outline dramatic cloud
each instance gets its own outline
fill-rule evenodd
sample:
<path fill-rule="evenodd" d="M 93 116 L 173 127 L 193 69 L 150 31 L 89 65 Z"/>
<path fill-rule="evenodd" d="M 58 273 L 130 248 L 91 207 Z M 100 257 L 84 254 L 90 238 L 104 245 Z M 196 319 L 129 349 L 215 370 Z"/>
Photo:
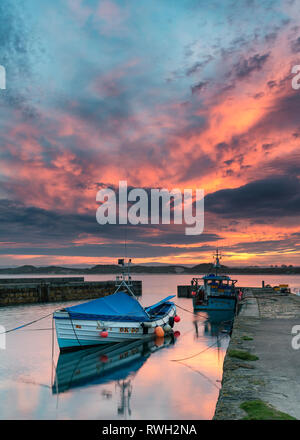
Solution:
<path fill-rule="evenodd" d="M 293 52 L 295 53 L 299 53 L 300 51 L 300 38 L 299 36 L 296 40 L 292 41 L 291 46 Z"/>
<path fill-rule="evenodd" d="M 271 219 L 275 217 L 296 216 L 300 216 L 300 181 L 295 177 L 289 177 L 285 175 L 252 182 L 238 188 L 221 190 L 207 196 L 205 200 L 206 209 L 211 212 L 223 215 L 223 216 L 238 219 L 244 218 L 251 219 L 258 219 L 262 217 L 266 219 Z"/>
<path fill-rule="evenodd" d="M 269 53 L 261 55 L 257 54 L 247 59 L 241 59 L 234 67 L 235 72 L 238 78 L 243 78 L 248 76 L 254 71 L 261 70 L 264 65 L 269 57 Z"/>
<path fill-rule="evenodd" d="M 194 237 L 184 235 L 184 225 L 141 225 L 127 228 L 126 232 L 131 255 L 141 262 L 155 261 L 193 263 L 211 258 L 211 249 L 218 245 L 229 252 L 231 263 L 250 262 L 288 262 L 299 257 L 294 234 L 299 233 L 300 122 L 300 92 L 292 89 L 291 67 L 299 63 L 299 5 L 289 0 L 225 0 L 221 3 L 198 0 L 184 0 L 172 3 L 155 0 L 148 2 L 112 0 L 27 0 L 2 0 L 0 7 L 0 63 L 7 69 L 7 89 L 0 92 L 0 215 L 1 265 L 28 262 L 74 264 L 112 261 L 114 256 L 122 254 L 125 230 L 122 225 L 100 227 L 95 220 L 97 190 L 106 186 L 117 188 L 119 180 L 127 180 L 129 187 L 156 188 L 203 188 L 205 192 L 205 232 Z M 254 248 L 251 239 L 259 244 Z"/>

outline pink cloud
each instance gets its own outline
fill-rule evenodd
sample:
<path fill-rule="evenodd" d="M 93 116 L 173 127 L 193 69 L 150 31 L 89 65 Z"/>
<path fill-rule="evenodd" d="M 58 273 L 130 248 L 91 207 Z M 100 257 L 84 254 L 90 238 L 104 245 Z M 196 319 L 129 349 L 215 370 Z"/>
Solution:
<path fill-rule="evenodd" d="M 116 3 L 110 0 L 100 0 L 100 2 L 96 13 L 96 17 L 100 20 L 100 33 L 107 35 L 111 35 L 112 33 L 116 33 L 123 32 L 126 28 L 125 23 L 129 16 L 129 12 L 127 8 L 118 6 Z"/>

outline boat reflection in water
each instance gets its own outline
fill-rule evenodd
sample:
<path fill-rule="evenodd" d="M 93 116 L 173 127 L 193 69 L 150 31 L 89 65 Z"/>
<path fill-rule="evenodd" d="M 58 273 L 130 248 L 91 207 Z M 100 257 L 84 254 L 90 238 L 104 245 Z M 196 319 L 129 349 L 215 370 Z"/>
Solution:
<path fill-rule="evenodd" d="M 235 314 L 234 311 L 209 311 L 207 314 L 207 320 L 205 321 L 204 330 L 205 334 L 212 336 L 218 336 L 225 333 L 231 334 L 232 327 Z"/>
<path fill-rule="evenodd" d="M 221 311 L 206 311 L 206 318 L 204 322 L 204 336 L 211 336 L 219 338 L 223 336 L 231 334 L 232 327 L 235 314 L 234 311 L 225 311 L 219 310 Z M 199 337 L 198 321 L 196 319 L 194 322 L 196 337 Z"/>
<path fill-rule="evenodd" d="M 116 388 L 120 390 L 121 400 L 118 409 L 118 415 L 131 415 L 131 412 L 129 403 L 132 391 L 132 379 L 137 372 L 154 352 L 175 343 L 174 335 L 170 334 L 162 338 L 150 339 L 146 341 L 136 340 L 131 342 L 123 343 L 109 344 L 82 350 L 63 353 L 60 353 L 57 363 L 55 377 L 52 387 L 52 393 L 57 394 L 65 392 L 72 388 L 93 385 L 101 385 L 115 381 Z M 112 396 L 109 392 L 105 397 L 108 399 Z"/>

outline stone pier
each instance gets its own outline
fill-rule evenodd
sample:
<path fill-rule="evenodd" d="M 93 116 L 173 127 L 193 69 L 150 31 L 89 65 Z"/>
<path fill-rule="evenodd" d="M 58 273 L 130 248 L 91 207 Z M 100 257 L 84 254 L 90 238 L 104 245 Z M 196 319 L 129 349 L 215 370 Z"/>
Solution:
<path fill-rule="evenodd" d="M 300 349 L 296 349 L 292 341 L 295 334 L 295 326 L 300 326 L 300 298 L 292 294 L 282 294 L 267 288 L 250 288 L 245 291 L 245 297 L 239 315 L 235 318 L 230 343 L 224 361 L 222 385 L 214 416 L 214 420 L 257 419 L 300 419 L 300 383 L 299 379 L 300 363 Z"/>
<path fill-rule="evenodd" d="M 0 279 L 0 306 L 46 302 L 80 300 L 97 298 L 112 294 L 116 290 L 115 281 L 84 281 L 84 277 L 52 278 L 27 278 L 5 279 Z M 133 285 L 133 289 L 136 296 L 142 296 L 142 281 L 132 281 Z"/>

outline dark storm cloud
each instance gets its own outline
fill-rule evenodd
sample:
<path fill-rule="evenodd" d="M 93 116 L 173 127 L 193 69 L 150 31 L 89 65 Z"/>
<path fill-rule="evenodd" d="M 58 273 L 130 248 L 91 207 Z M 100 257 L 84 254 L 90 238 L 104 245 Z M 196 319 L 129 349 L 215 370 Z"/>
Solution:
<path fill-rule="evenodd" d="M 277 32 L 270 32 L 269 34 L 265 35 L 265 38 L 266 42 L 271 43 L 269 42 L 274 42 L 277 38 L 278 34 Z"/>
<path fill-rule="evenodd" d="M 300 181 L 295 177 L 284 176 L 273 177 L 252 182 L 238 188 L 221 190 L 206 196 L 205 201 L 205 209 L 210 212 L 216 213 L 228 218 L 244 218 L 253 219 L 262 217 L 269 218 L 289 216 L 296 216 L 300 214 Z"/>
<path fill-rule="evenodd" d="M 278 158 L 271 160 L 263 165 L 264 170 L 271 174 L 277 173 L 283 174 L 289 176 L 294 176 L 296 177 L 300 175 L 300 153 L 293 152 L 288 154 L 287 154 Z"/>
<path fill-rule="evenodd" d="M 132 105 L 129 97 L 124 94 L 120 96 L 110 97 L 107 100 L 100 97 L 92 96 L 94 97 L 82 97 L 77 101 L 76 105 L 73 105 L 72 101 L 67 102 L 60 98 L 57 101 L 57 106 L 61 109 L 63 108 L 66 113 L 77 117 L 88 125 L 94 126 L 108 132 L 113 128 L 109 123 L 112 119 L 118 120 L 115 129 L 121 130 L 123 124 L 127 123 L 127 119 L 132 113 L 131 109 Z"/>
<path fill-rule="evenodd" d="M 57 243 L 75 238 L 78 234 L 80 229 L 84 233 L 97 233 L 96 221 L 92 216 L 76 214 L 72 215 L 59 213 L 54 211 L 49 211 L 35 207 L 26 206 L 19 202 L 15 202 L 10 200 L 0 200 L 0 222 L 1 226 L 0 233 L 0 241 L 7 242 L 7 241 L 16 242 L 30 241 L 34 244 L 42 242 L 49 243 L 49 239 Z"/>
<path fill-rule="evenodd" d="M 227 152 L 230 150 L 230 145 L 229 147 L 228 143 L 222 142 L 215 145 L 215 147 L 217 151 L 222 153 Z"/>
<path fill-rule="evenodd" d="M 190 76 L 196 73 L 202 72 L 201 71 L 202 69 L 214 59 L 215 58 L 211 55 L 206 55 L 202 61 L 200 61 L 196 62 L 186 69 L 186 76 Z"/>
<path fill-rule="evenodd" d="M 265 151 L 267 151 L 271 150 L 274 145 L 275 144 L 269 143 L 264 144 L 262 145 L 262 149 Z"/>
<path fill-rule="evenodd" d="M 118 244 L 110 243 L 108 244 L 94 245 L 68 246 L 61 248 L 50 248 L 46 250 L 45 248 L 33 247 L 12 248 L 4 247 L 0 248 L 0 255 L 4 255 L 8 254 L 15 255 L 34 255 L 60 256 L 73 257 L 71 256 L 87 257 L 111 257 L 116 258 L 116 256 L 124 254 L 124 246 L 122 243 Z M 180 252 L 185 252 L 198 254 L 202 252 L 213 250 L 214 246 L 199 246 L 195 248 L 171 246 L 163 246 L 158 245 L 150 246 L 145 246 L 144 244 L 130 243 L 127 247 L 127 253 L 136 258 L 146 258 L 153 257 L 170 256 Z"/>
<path fill-rule="evenodd" d="M 300 51 L 300 37 L 297 38 L 297 39 L 291 42 L 291 48 L 293 53 L 299 53 Z"/>
<path fill-rule="evenodd" d="M 235 73 L 238 78 L 244 78 L 250 75 L 252 72 L 261 70 L 264 65 L 268 59 L 270 55 L 269 53 L 266 53 L 262 55 L 256 54 L 253 56 L 246 59 L 247 58 L 241 58 L 238 63 L 234 66 L 234 69 Z"/>
<path fill-rule="evenodd" d="M 200 176 L 204 176 L 210 174 L 214 168 L 216 164 L 216 163 L 212 158 L 207 155 L 203 153 L 199 157 L 195 157 L 193 161 L 185 168 L 183 173 L 179 180 L 183 182 L 189 180 L 194 179 Z"/>
<path fill-rule="evenodd" d="M 277 83 L 275 82 L 277 81 L 271 80 L 267 82 L 268 87 L 271 89 L 275 87 L 276 87 Z"/>
<path fill-rule="evenodd" d="M 273 105 L 269 107 L 267 112 L 258 122 L 252 129 L 255 130 L 260 130 L 264 132 L 264 133 L 276 130 L 276 131 L 287 132 L 287 130 L 294 130 L 296 133 L 299 128 L 299 124 L 300 120 L 299 118 L 300 110 L 300 93 L 293 91 L 291 86 L 289 83 L 290 79 L 286 78 L 283 82 L 280 87 L 288 87 L 288 94 L 281 96 L 274 101 Z"/>
<path fill-rule="evenodd" d="M 222 239 L 219 235 L 214 233 L 205 233 L 198 236 L 185 236 L 185 225 L 101 225 L 96 222 L 95 211 L 88 214 L 65 214 L 33 207 L 28 207 L 20 203 L 7 200 L 0 200 L 0 240 L 2 244 L 0 252 L 3 254 L 7 253 L 20 254 L 42 254 L 46 253 L 50 255 L 109 255 L 113 256 L 116 249 L 123 249 L 125 235 L 130 244 L 130 248 L 138 250 L 143 248 L 143 256 L 158 255 L 160 247 L 162 251 L 161 255 L 170 255 L 174 245 L 182 245 L 184 251 L 189 250 L 183 246 L 198 243 L 207 243 Z M 98 245 L 84 244 L 70 245 L 75 239 L 92 236 L 101 242 L 101 238 L 110 243 Z M 4 246 L 8 242 L 12 242 L 13 246 Z M 23 243 L 31 243 L 30 248 Z"/>
<path fill-rule="evenodd" d="M 206 81 L 200 81 L 200 82 L 192 86 L 191 85 L 191 90 L 192 94 L 198 93 L 205 89 L 206 85 L 207 87 L 208 82 Z"/>
<path fill-rule="evenodd" d="M 249 242 L 241 242 L 231 247 L 232 251 L 240 252 L 263 253 L 267 254 L 275 251 L 278 253 L 285 252 L 287 248 L 295 250 L 299 250 L 300 246 L 295 243 L 296 239 L 292 233 L 289 237 L 281 239 L 275 240 L 267 240 L 256 242 L 257 241 Z"/>
<path fill-rule="evenodd" d="M 231 153 L 231 157 L 227 159 L 223 162 L 226 166 L 224 172 L 228 175 L 232 175 L 232 171 L 226 168 L 234 163 L 238 164 L 241 169 L 243 168 L 244 154 L 240 152 L 246 147 L 248 150 L 249 146 L 243 135 L 239 136 L 232 136 L 232 137 L 229 143 L 225 142 L 221 142 L 215 145 L 215 150 L 217 154 L 217 161 L 214 166 L 222 167 L 222 160 L 224 156 L 228 157 L 228 153 Z"/>

